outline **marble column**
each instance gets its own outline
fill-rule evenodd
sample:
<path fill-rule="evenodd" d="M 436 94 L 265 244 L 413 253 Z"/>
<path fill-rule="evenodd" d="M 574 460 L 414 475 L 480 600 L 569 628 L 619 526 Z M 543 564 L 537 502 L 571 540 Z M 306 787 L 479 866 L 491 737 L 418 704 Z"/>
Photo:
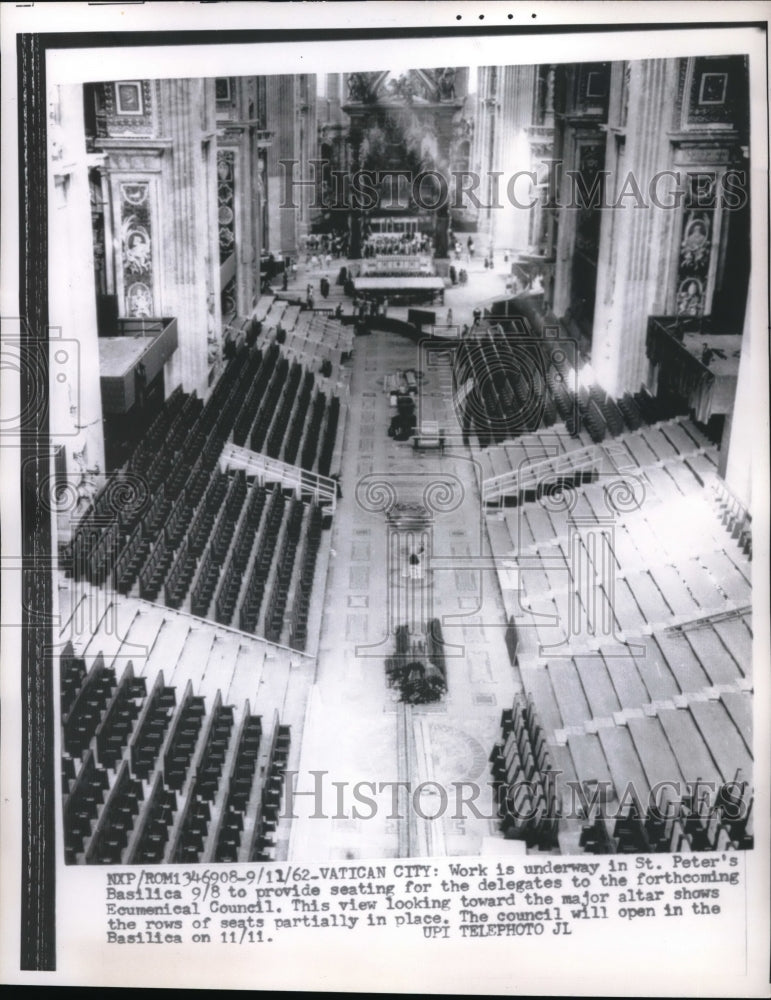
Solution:
<path fill-rule="evenodd" d="M 93 238 L 88 174 L 89 162 L 85 144 L 82 86 L 54 86 L 49 101 L 49 248 L 48 271 L 49 295 L 49 381 L 50 433 L 53 444 L 64 446 L 67 474 L 66 493 L 63 501 L 52 506 L 61 512 L 59 531 L 67 533 L 71 517 L 80 516 L 88 502 L 104 483 L 105 462 L 94 273 Z"/>
<path fill-rule="evenodd" d="M 735 401 L 732 411 L 726 419 L 719 459 L 719 470 L 732 494 L 749 509 L 751 505 L 754 449 L 763 450 L 767 456 L 767 427 L 762 434 L 758 434 L 758 410 L 753 401 L 759 399 L 765 390 L 763 371 L 753 372 L 751 360 L 751 348 L 750 297 L 746 309 Z M 753 387 L 753 379 L 757 380 Z"/>
<path fill-rule="evenodd" d="M 490 157 L 490 105 L 487 97 L 490 69 L 485 66 L 477 69 L 477 89 L 473 138 L 470 168 L 480 177 L 480 183 L 474 194 L 483 207 L 478 207 L 469 198 L 469 207 L 476 215 L 476 228 L 478 232 L 483 230 L 487 221 L 487 211 L 484 206 L 488 205 L 488 193 L 486 183 L 487 174 L 492 168 Z"/>
<path fill-rule="evenodd" d="M 491 242 L 497 249 L 524 249 L 528 248 L 531 209 L 526 207 L 531 198 L 527 178 L 522 178 L 508 192 L 507 187 L 509 179 L 518 172 L 531 170 L 530 151 L 526 131 L 532 121 L 536 72 L 536 66 L 517 67 L 512 65 L 501 70 L 500 95 L 501 110 L 497 132 L 494 169 L 501 171 L 499 201 L 501 208 L 492 208 Z"/>
<path fill-rule="evenodd" d="M 303 189 L 300 185 L 311 179 L 302 175 L 302 166 L 296 145 L 295 98 L 294 77 L 286 75 L 267 77 L 266 88 L 266 100 L 268 119 L 268 128 L 275 136 L 267 155 L 268 249 L 278 257 L 283 252 L 296 252 L 296 221 Z"/>
<path fill-rule="evenodd" d="M 628 79 L 628 111 L 625 135 L 609 136 L 608 140 L 615 167 L 609 180 L 608 200 L 620 207 L 605 210 L 600 240 L 600 281 L 598 285 L 593 328 L 592 363 L 598 381 L 606 391 L 615 396 L 638 391 L 647 378 L 648 364 L 645 347 L 648 316 L 666 312 L 670 257 L 677 212 L 651 204 L 648 208 L 635 207 L 640 199 L 630 194 L 632 177 L 646 199 L 652 177 L 672 164 L 672 145 L 663 123 L 671 118 L 678 60 L 642 60 L 630 63 Z M 659 198 L 665 205 L 670 197 L 661 183 L 658 189 Z"/>
<path fill-rule="evenodd" d="M 361 231 L 361 212 L 353 208 L 349 212 L 350 240 L 348 256 L 352 259 L 360 259 L 362 246 Z M 349 135 L 350 153 L 350 175 L 356 175 L 361 168 L 360 152 L 362 137 L 360 127 L 352 124 Z"/>
<path fill-rule="evenodd" d="M 564 207 L 571 204 L 572 196 L 571 181 L 564 168 L 577 169 L 578 150 L 573 127 L 563 125 L 561 131 L 560 158 L 562 162 L 562 168 L 559 176 L 558 203 L 559 207 L 558 222 L 558 232 L 555 253 L 555 274 L 553 294 L 553 310 L 557 316 L 563 316 L 570 308 L 572 288 L 572 259 L 575 248 L 576 228 L 576 209 L 572 207 Z"/>
<path fill-rule="evenodd" d="M 206 80 L 160 80 L 160 92 L 166 133 L 171 140 L 172 146 L 165 165 L 163 180 L 161 260 L 162 264 L 162 314 L 177 317 L 179 343 L 176 351 L 166 366 L 166 390 L 167 394 L 179 383 L 187 393 L 195 390 L 204 398 L 208 391 L 208 352 L 207 337 L 210 320 L 207 274 L 207 255 L 216 251 L 208 246 L 214 234 L 208 232 L 206 176 L 202 143 L 206 137 L 202 129 L 202 107 L 208 91 Z"/>
<path fill-rule="evenodd" d="M 452 195 L 449 172 L 450 158 L 450 147 L 452 139 L 452 112 L 439 108 L 436 117 L 438 148 L 438 158 L 439 169 L 445 178 L 447 185 L 436 211 L 436 218 L 434 242 L 434 256 L 440 260 L 445 260 L 449 254 L 449 206 Z"/>

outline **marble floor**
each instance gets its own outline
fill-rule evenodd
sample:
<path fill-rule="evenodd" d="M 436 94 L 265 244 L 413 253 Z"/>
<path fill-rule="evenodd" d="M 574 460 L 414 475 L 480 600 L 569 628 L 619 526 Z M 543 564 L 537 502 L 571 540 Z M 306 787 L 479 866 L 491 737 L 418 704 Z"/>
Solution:
<path fill-rule="evenodd" d="M 414 344 L 392 333 L 377 332 L 356 339 L 341 485 L 343 494 L 334 521 L 316 680 L 309 699 L 298 774 L 293 780 L 297 793 L 291 804 L 296 816 L 290 835 L 289 856 L 293 861 L 364 857 L 475 855 L 496 830 L 491 815 L 488 755 L 499 733 L 501 708 L 509 707 L 519 684 L 504 644 L 504 611 L 485 532 L 476 470 L 469 450 L 462 442 L 452 405 L 450 355 L 425 361 Z M 385 659 L 395 652 L 395 625 L 407 624 L 418 639 L 428 619 L 439 617 L 446 643 L 448 691 L 439 703 L 406 707 L 386 682 Z M 410 442 L 396 442 L 386 434 L 393 411 L 384 383 L 388 374 L 407 367 L 425 371 L 420 387 L 419 412 L 439 421 L 447 433 L 446 451 L 415 451 Z M 430 524 L 414 531 L 389 522 L 388 507 L 421 503 L 433 508 Z M 425 547 L 418 579 L 411 579 L 407 559 L 419 536 Z M 409 787 L 397 793 L 390 782 L 406 782 Z"/>

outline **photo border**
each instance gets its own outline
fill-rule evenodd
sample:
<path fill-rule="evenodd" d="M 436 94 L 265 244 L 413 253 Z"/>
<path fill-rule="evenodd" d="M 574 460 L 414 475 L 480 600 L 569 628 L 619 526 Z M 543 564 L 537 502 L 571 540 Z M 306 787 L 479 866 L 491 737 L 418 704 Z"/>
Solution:
<path fill-rule="evenodd" d="M 20 487 L 23 564 L 32 571 L 23 575 L 21 689 L 22 694 L 21 929 L 20 969 L 51 972 L 57 968 L 55 925 L 56 899 L 54 701 L 51 612 L 53 583 L 50 572 L 52 535 L 49 517 L 36 500 L 49 473 L 50 451 L 48 406 L 33 406 L 39 391 L 35 366 L 20 366 L 21 413 L 32 404 L 34 415 L 30 432 L 21 438 L 18 449 L 22 472 Z M 115 31 L 19 33 L 17 40 L 19 179 L 19 310 L 22 348 L 36 357 L 46 358 L 49 340 L 48 318 L 47 153 L 46 55 L 56 49 L 185 45 L 215 45 L 301 41 L 388 40 L 486 35 L 519 37 L 532 35 L 629 32 L 757 27 L 767 31 L 766 21 L 679 21 L 596 24 L 561 23 L 548 25 L 422 26 L 411 28 L 254 29 L 210 31 Z"/>

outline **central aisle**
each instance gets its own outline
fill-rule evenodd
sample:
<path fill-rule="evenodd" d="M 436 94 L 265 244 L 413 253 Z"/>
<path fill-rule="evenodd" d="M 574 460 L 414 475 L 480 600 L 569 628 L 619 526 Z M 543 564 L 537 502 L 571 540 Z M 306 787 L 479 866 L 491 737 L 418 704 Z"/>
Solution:
<path fill-rule="evenodd" d="M 394 442 L 386 432 L 392 414 L 384 378 L 395 370 L 420 367 L 417 347 L 397 334 L 378 332 L 355 341 L 349 417 L 343 455 L 342 496 L 334 521 L 316 682 L 311 692 L 298 772 L 293 782 L 296 794 L 288 860 L 303 861 L 406 856 L 476 855 L 485 837 L 498 835 L 491 808 L 488 755 L 499 734 L 501 710 L 510 706 L 518 684 L 504 644 L 505 617 L 483 522 L 476 473 L 468 448 L 459 441 L 452 405 L 450 356 L 432 364 L 421 384 L 421 406 L 448 431 L 446 453 L 413 450 L 411 443 Z M 387 687 L 384 660 L 396 650 L 387 623 L 398 619 L 388 608 L 402 603 L 409 589 L 442 624 L 445 641 L 456 648 L 446 650 L 448 691 L 440 703 L 405 709 L 395 690 Z M 385 480 L 396 493 L 395 503 L 419 501 L 433 483 L 435 505 L 455 508 L 434 514 L 431 550 L 420 581 L 405 580 L 406 542 L 401 542 L 398 563 L 388 566 L 386 513 L 367 509 L 356 499 L 373 479 Z M 466 800 L 478 797 L 473 805 L 457 805 L 460 782 L 472 783 L 461 792 Z M 409 781 L 407 797 L 386 783 Z M 368 500 L 383 496 L 374 485 Z M 436 784 L 414 792 L 423 781 Z M 448 488 L 456 499 L 446 502 Z"/>

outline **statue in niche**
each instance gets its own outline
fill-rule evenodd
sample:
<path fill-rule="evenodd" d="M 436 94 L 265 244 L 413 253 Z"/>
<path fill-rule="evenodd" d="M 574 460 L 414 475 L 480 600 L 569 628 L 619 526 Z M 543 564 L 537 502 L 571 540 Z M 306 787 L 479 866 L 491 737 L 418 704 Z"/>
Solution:
<path fill-rule="evenodd" d="M 79 515 L 89 508 L 97 492 L 97 485 L 94 478 L 101 473 L 98 464 L 92 468 L 88 468 L 87 450 L 88 446 L 86 442 L 80 452 L 73 452 L 73 460 L 78 480 L 76 488 L 77 498 L 75 514 Z"/>
<path fill-rule="evenodd" d="M 366 74 L 358 73 L 351 73 L 348 78 L 348 101 L 365 103 L 369 100 L 369 85 Z"/>
<path fill-rule="evenodd" d="M 210 366 L 216 363 L 219 357 L 220 339 L 216 326 L 215 315 L 215 296 L 213 292 L 209 291 L 207 299 L 207 359 Z"/>
<path fill-rule="evenodd" d="M 451 67 L 442 69 L 437 81 L 440 101 L 454 100 L 456 96 L 455 83 L 455 69 Z"/>
<path fill-rule="evenodd" d="M 454 137 L 457 141 L 461 141 L 472 138 L 473 133 L 473 124 L 468 118 L 461 116 L 454 123 Z"/>
<path fill-rule="evenodd" d="M 412 104 L 417 95 L 416 89 L 413 80 L 407 75 L 403 75 L 398 78 L 389 78 L 387 85 L 388 97 L 393 101 L 402 102 L 408 106 Z"/>
<path fill-rule="evenodd" d="M 686 223 L 681 244 L 681 267 L 702 274 L 706 272 L 710 254 L 709 231 L 709 220 L 705 214 L 692 216 Z"/>
<path fill-rule="evenodd" d="M 146 230 L 140 227 L 129 233 L 126 243 L 125 259 L 128 272 L 140 274 L 148 270 L 150 262 L 151 250 L 150 240 Z"/>
<path fill-rule="evenodd" d="M 147 318 L 152 316 L 153 312 L 153 304 L 152 293 L 149 287 L 143 282 L 136 282 L 128 287 L 126 298 L 127 300 L 127 312 L 130 317 L 142 317 Z"/>
<path fill-rule="evenodd" d="M 696 316 L 701 315 L 703 310 L 703 291 L 701 283 L 697 278 L 687 278 L 681 284 L 677 296 L 677 315 Z"/>

